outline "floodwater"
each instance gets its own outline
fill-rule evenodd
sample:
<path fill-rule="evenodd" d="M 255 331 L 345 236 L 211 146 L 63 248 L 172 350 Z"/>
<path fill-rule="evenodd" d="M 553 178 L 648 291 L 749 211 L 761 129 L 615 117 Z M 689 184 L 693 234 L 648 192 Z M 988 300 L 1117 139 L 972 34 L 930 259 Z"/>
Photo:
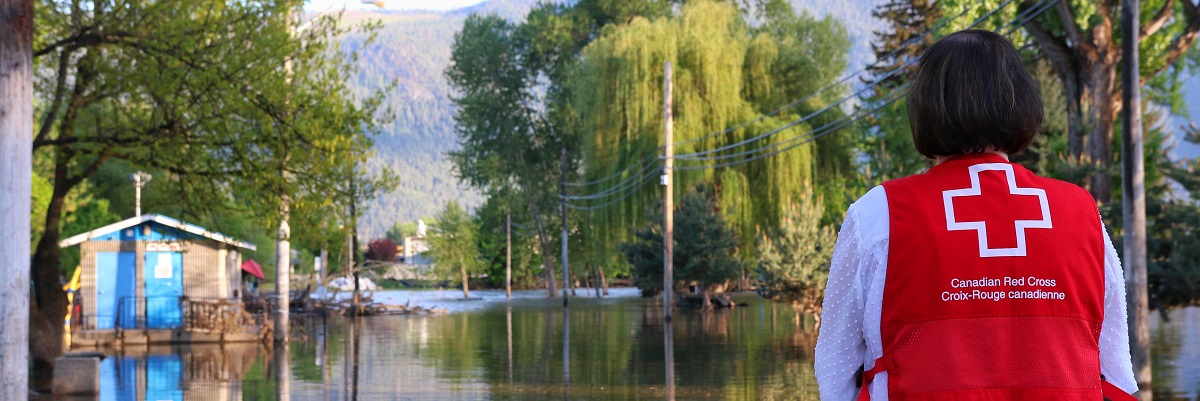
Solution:
<path fill-rule="evenodd" d="M 519 400 L 633 400 L 650 399 L 817 400 L 817 390 L 812 365 L 815 331 L 795 328 L 790 308 L 743 293 L 734 298 L 749 305 L 708 314 L 678 308 L 669 331 L 663 324 L 661 303 L 638 297 L 635 289 L 613 289 L 609 298 L 575 297 L 565 312 L 560 299 L 546 299 L 544 291 L 519 291 L 509 303 L 500 291 L 471 291 L 474 300 L 457 300 L 461 291 L 396 291 L 375 293 L 375 300 L 447 309 L 449 313 L 437 316 L 391 316 L 356 319 L 337 317 L 293 317 L 293 341 L 289 346 L 270 349 L 252 345 L 154 348 L 106 358 L 102 364 L 102 400 L 444 400 L 448 399 Z M 1155 315 L 1152 326 L 1156 399 L 1200 400 L 1200 307 L 1171 311 L 1168 322 Z"/>

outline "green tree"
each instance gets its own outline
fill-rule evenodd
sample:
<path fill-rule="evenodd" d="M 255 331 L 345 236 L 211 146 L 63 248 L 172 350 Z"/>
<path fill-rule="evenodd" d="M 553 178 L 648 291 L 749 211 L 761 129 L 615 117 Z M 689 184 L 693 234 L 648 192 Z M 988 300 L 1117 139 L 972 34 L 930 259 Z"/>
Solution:
<path fill-rule="evenodd" d="M 682 197 L 675 213 L 674 282 L 672 291 L 678 292 L 680 284 L 695 281 L 700 290 L 704 309 L 712 309 L 709 291 L 738 277 L 745 268 L 744 263 L 735 256 L 742 245 L 735 232 L 727 226 L 724 219 L 717 209 L 717 202 L 711 191 L 705 185 L 697 185 L 694 190 Z M 635 283 L 644 296 L 653 296 L 662 290 L 663 240 L 661 224 L 653 224 L 635 233 L 638 241 L 621 244 L 620 249 L 634 268 Z"/>
<path fill-rule="evenodd" d="M 479 241 L 478 228 L 472 217 L 455 202 L 451 200 L 436 217 L 435 226 L 431 235 L 427 236 L 429 244 L 428 253 L 436 267 L 433 272 L 441 278 L 448 280 L 459 279 L 463 290 L 464 298 L 469 298 L 469 275 L 478 273 L 484 266 L 479 250 Z"/>
<path fill-rule="evenodd" d="M 445 73 L 460 95 L 453 100 L 458 107 L 455 121 L 462 148 L 449 153 L 459 179 L 491 196 L 509 195 L 526 204 L 535 223 L 542 255 L 552 254 L 548 226 L 553 209 L 558 168 L 559 138 L 546 125 L 539 122 L 533 96 L 535 75 L 523 63 L 523 41 L 515 25 L 499 17 L 471 15 L 464 23 L 462 32 L 456 34 L 451 57 L 452 63 Z M 543 258 L 549 296 L 555 296 L 554 270 L 549 264 L 551 259 Z"/>
<path fill-rule="evenodd" d="M 871 46 L 877 61 L 867 69 L 873 74 L 862 81 L 878 86 L 860 97 L 864 103 L 859 107 L 869 109 L 877 107 L 883 107 L 863 120 L 867 123 L 861 125 L 861 139 L 858 146 L 864 156 L 862 173 L 859 179 L 867 189 L 885 181 L 914 174 L 929 166 L 929 161 L 917 152 L 913 144 L 906 108 L 906 102 L 903 98 L 884 106 L 885 97 L 911 81 L 916 66 L 909 61 L 921 54 L 936 41 L 937 37 L 928 33 L 938 26 L 942 13 L 938 3 L 927 0 L 892 0 L 877 7 L 871 14 L 886 23 L 886 28 L 875 32 L 875 37 Z"/>
<path fill-rule="evenodd" d="M 657 189 L 646 189 L 657 163 L 654 156 L 662 145 L 663 64 L 672 61 L 675 152 L 683 155 L 725 146 L 725 151 L 678 158 L 675 189 L 681 194 L 697 182 L 711 182 L 720 212 L 740 238 L 752 238 L 756 226 L 775 226 L 786 199 L 799 197 L 819 185 L 827 185 L 832 197 L 843 203 L 841 179 L 854 176 L 851 144 L 833 135 L 816 142 L 805 140 L 811 130 L 842 115 L 839 107 L 762 139 L 753 138 L 826 107 L 845 91 L 839 87 L 765 117 L 758 118 L 823 87 L 842 73 L 848 40 L 840 23 L 796 13 L 785 1 L 759 2 L 760 24 L 749 24 L 750 15 L 725 2 L 687 2 L 676 14 L 658 18 L 635 18 L 624 24 L 611 26 L 585 47 L 569 86 L 573 109 L 581 111 L 576 130 L 581 139 L 583 179 L 591 182 L 613 178 L 575 191 L 582 194 L 602 192 L 611 187 L 623 188 L 612 195 L 579 203 L 586 207 L 618 202 L 592 212 L 593 246 L 600 254 L 611 253 L 615 244 L 628 240 L 629 228 L 639 226 L 644 210 L 660 196 Z M 767 157 L 766 153 L 786 146 L 793 149 Z M 753 260 L 754 252 L 739 253 L 744 260 Z M 840 219 L 840 209 L 830 213 L 832 219 Z"/>
<path fill-rule="evenodd" d="M 758 235 L 759 248 L 758 267 L 761 274 L 759 292 L 763 297 L 790 304 L 795 312 L 795 323 L 799 324 L 801 314 L 810 314 L 819 326 L 823 298 L 836 236 L 831 225 L 821 224 L 822 201 L 808 197 L 798 202 L 789 202 L 777 230 L 760 229 Z"/>
<path fill-rule="evenodd" d="M 405 237 L 415 236 L 417 232 L 417 222 L 397 222 L 386 232 L 386 238 L 398 244 L 403 244 Z"/>

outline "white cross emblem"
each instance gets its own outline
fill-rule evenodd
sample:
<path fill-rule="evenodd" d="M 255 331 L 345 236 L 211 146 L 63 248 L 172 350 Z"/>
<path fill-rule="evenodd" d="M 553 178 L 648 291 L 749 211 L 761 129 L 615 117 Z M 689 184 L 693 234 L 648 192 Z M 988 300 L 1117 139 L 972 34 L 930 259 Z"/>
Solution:
<path fill-rule="evenodd" d="M 1038 188 L 1021 188 L 1017 187 L 1012 165 L 1004 163 L 987 163 L 973 165 L 969 167 L 971 187 L 967 188 L 943 191 L 943 199 L 947 222 L 947 229 L 951 231 L 976 230 L 977 232 L 981 257 L 1026 256 L 1026 241 L 1025 230 L 1029 228 L 1052 228 L 1050 212 L 1045 190 Z M 1042 216 L 1041 220 L 1015 220 L 1017 246 L 1013 248 L 989 248 L 988 243 L 986 222 L 980 221 L 960 222 L 956 220 L 953 202 L 953 198 L 968 196 L 981 196 L 981 189 L 979 175 L 980 171 L 1001 171 L 1005 173 L 1010 195 L 1029 195 L 1038 197 Z"/>

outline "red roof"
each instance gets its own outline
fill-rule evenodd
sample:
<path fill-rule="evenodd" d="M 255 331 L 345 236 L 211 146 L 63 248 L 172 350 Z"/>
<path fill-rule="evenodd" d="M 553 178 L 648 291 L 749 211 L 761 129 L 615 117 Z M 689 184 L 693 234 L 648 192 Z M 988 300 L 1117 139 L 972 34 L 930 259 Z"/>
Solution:
<path fill-rule="evenodd" d="M 266 280 L 261 266 L 256 262 L 251 259 L 248 259 L 243 262 L 241 266 L 242 270 L 260 279 Z"/>

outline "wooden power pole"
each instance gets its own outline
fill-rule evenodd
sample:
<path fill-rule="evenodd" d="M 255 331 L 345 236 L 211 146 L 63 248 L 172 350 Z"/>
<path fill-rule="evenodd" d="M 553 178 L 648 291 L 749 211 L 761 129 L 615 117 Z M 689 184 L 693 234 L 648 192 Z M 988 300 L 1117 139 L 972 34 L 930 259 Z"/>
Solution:
<path fill-rule="evenodd" d="M 672 320 L 673 261 L 673 142 L 672 87 L 672 69 L 671 64 L 668 60 L 665 64 L 664 77 L 664 125 L 665 163 L 661 182 L 664 187 L 664 228 L 663 232 L 664 246 L 663 298 L 664 304 L 664 320 L 669 324 Z"/>
<path fill-rule="evenodd" d="M 511 263 L 512 259 L 511 246 L 511 210 L 506 213 L 506 279 L 505 283 L 506 293 L 506 299 L 511 299 Z"/>
<path fill-rule="evenodd" d="M 1122 41 L 1124 64 L 1122 71 L 1123 99 L 1122 134 L 1123 178 L 1122 204 L 1124 229 L 1123 244 L 1128 316 L 1132 363 L 1139 389 L 1138 396 L 1143 401 L 1152 400 L 1150 352 L 1146 236 L 1146 213 L 1144 175 L 1144 159 L 1141 111 L 1139 56 L 1139 6 L 1137 0 L 1122 0 L 1121 24 L 1124 37 Z"/>
<path fill-rule="evenodd" d="M 566 150 L 565 146 L 561 148 L 561 162 L 560 193 L 563 200 L 560 202 L 562 231 L 562 243 L 561 250 L 563 285 L 562 291 L 564 307 L 568 306 L 568 291 L 569 287 L 568 260 L 568 233 L 567 208 L 565 198 L 566 193 L 565 184 L 567 168 L 566 163 Z"/>
<path fill-rule="evenodd" d="M 0 58 L 0 232 L 5 233 L 0 240 L 0 277 L 4 278 L 0 290 L 0 308 L 6 312 L 0 318 L 0 392 L 15 398 L 25 398 L 28 393 L 28 354 L 31 221 L 31 201 L 33 118 L 33 0 L 0 0 Z"/>

